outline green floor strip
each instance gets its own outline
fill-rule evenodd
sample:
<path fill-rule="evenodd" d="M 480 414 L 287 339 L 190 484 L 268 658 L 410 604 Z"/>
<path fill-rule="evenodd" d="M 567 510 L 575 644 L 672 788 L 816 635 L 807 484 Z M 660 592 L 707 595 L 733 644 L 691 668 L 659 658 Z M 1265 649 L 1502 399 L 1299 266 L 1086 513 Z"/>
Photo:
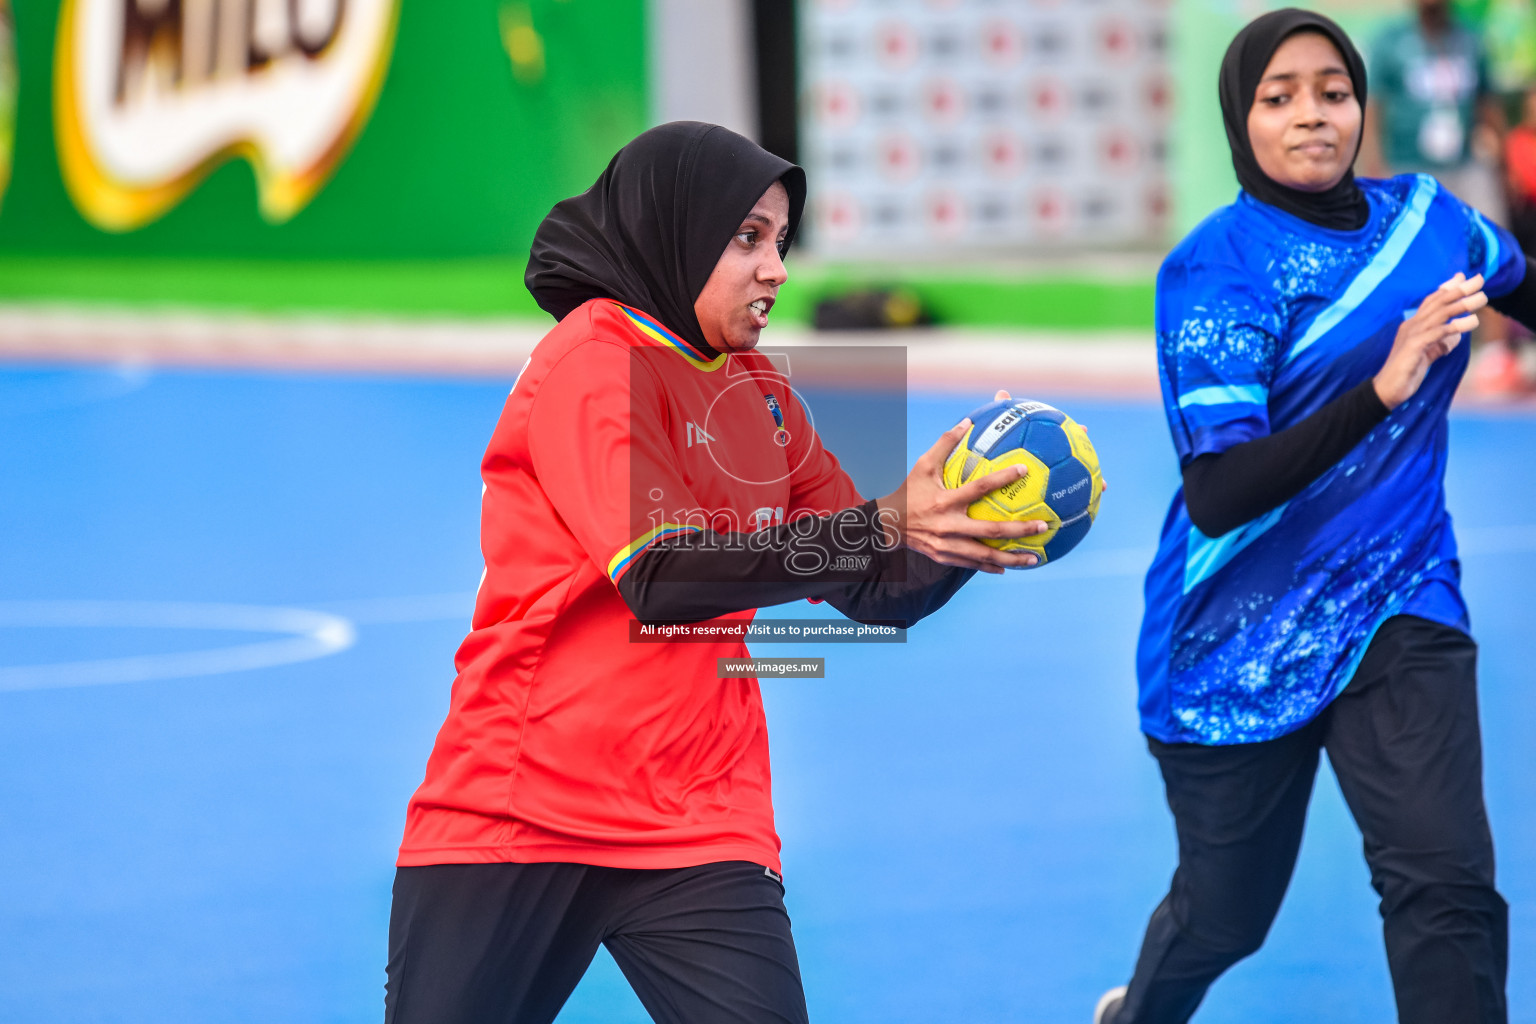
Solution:
<path fill-rule="evenodd" d="M 349 262 L 194 259 L 99 259 L 0 255 L 0 301 L 56 302 L 276 314 L 306 313 L 419 317 L 482 317 L 545 318 L 521 284 L 525 259 L 505 257 L 403 262 Z M 809 323 L 816 303 L 826 297 L 861 288 L 902 288 L 917 298 L 941 325 L 1079 331 L 1151 328 L 1154 286 L 1151 279 L 1015 276 L 999 272 L 971 273 L 882 268 L 853 268 L 791 263 L 791 278 L 774 313 L 778 322 Z"/>

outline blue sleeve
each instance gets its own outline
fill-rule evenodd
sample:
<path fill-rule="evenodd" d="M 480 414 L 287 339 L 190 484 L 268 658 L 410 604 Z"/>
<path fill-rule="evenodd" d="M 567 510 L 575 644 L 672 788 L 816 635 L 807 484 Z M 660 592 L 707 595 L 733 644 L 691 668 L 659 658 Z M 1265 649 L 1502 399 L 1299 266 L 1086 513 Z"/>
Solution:
<path fill-rule="evenodd" d="M 1237 267 L 1176 263 L 1170 258 L 1158 275 L 1157 314 L 1160 375 L 1167 417 L 1181 466 L 1204 454 L 1219 453 L 1239 443 L 1269 434 L 1268 397 L 1279 349 L 1280 317 L 1277 310 Z"/>
<path fill-rule="evenodd" d="M 1509 294 L 1522 283 L 1526 270 L 1526 258 L 1519 244 L 1510 233 L 1477 211 L 1462 204 L 1469 223 L 1469 265 L 1485 277 L 1484 292 L 1493 299 Z"/>

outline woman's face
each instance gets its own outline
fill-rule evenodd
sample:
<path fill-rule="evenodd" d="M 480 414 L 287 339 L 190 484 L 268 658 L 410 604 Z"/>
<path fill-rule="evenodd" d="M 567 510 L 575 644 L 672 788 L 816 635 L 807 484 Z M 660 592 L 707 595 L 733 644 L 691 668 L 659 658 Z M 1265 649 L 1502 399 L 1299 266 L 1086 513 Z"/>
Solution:
<path fill-rule="evenodd" d="M 789 198 L 783 184 L 776 182 L 768 188 L 742 222 L 695 301 L 694 310 L 706 340 L 719 352 L 752 350 L 768 322 L 768 313 L 788 275 L 779 249 L 787 238 L 789 223 Z"/>
<path fill-rule="evenodd" d="M 1275 52 L 1260 81 L 1247 122 L 1250 143 L 1260 169 L 1276 183 L 1306 192 L 1326 191 L 1342 180 L 1356 157 L 1363 115 L 1342 55 L 1327 37 L 1315 32 L 1301 32 L 1287 38 Z"/>

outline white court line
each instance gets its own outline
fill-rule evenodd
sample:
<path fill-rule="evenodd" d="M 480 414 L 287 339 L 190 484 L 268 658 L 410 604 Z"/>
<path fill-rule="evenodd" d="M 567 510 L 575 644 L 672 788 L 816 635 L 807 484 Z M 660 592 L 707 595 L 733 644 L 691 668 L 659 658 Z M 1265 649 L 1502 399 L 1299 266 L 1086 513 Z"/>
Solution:
<path fill-rule="evenodd" d="M 473 609 L 474 593 L 461 592 L 335 602 L 328 611 L 284 607 L 166 602 L 70 601 L 0 601 L 0 627 L 40 627 L 206 629 L 290 634 L 278 639 L 198 651 L 0 668 L 0 692 L 91 686 L 206 676 L 300 662 L 338 653 L 356 644 L 356 626 L 456 620 L 467 621 Z M 1137 577 L 1145 573 L 1156 551 L 1148 546 L 1083 550 L 1064 564 L 1044 567 L 1033 579 L 1040 582 Z M 1461 557 L 1481 557 L 1536 553 L 1536 524 L 1466 528 L 1457 531 Z"/>
<path fill-rule="evenodd" d="M 462 620 L 467 626 L 473 612 L 475 593 L 459 592 L 325 603 L 320 606 L 361 626 L 456 620 Z M 1078 550 L 1060 564 L 1048 565 L 1037 570 L 1022 570 L 1032 583 L 1088 579 L 1139 578 L 1145 575 L 1156 553 L 1155 546 L 1130 547 Z M 1536 552 L 1536 524 L 1515 526 L 1466 528 L 1456 530 L 1461 557 L 1481 557 Z"/>
<path fill-rule="evenodd" d="M 474 610 L 475 591 L 353 600 L 323 603 L 318 606 L 334 614 L 342 616 L 357 625 L 373 625 L 441 621 L 461 619 L 467 626 Z"/>
<path fill-rule="evenodd" d="M 0 601 L 0 627 L 143 628 L 240 631 L 289 634 L 279 639 L 189 652 L 96 659 L 43 665 L 0 667 L 0 692 L 104 685 L 195 677 L 270 667 L 320 658 L 345 650 L 355 644 L 356 632 L 350 620 L 331 614 L 298 608 L 173 602 L 61 601 Z"/>
<path fill-rule="evenodd" d="M 153 373 L 148 365 L 125 360 L 100 373 L 88 374 L 83 382 L 70 381 L 66 387 L 50 386 L 57 383 L 32 379 L 14 381 L 0 381 L 0 418 L 26 416 L 106 402 L 129 395 L 146 387 L 152 379 Z"/>

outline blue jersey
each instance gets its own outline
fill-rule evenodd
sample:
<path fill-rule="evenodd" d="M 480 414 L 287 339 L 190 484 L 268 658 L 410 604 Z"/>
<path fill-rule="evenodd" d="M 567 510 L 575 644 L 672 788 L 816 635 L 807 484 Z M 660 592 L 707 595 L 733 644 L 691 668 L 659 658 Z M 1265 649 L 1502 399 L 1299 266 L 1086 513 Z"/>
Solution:
<path fill-rule="evenodd" d="M 1448 407 L 1469 359 L 1465 343 L 1433 364 L 1422 386 L 1338 463 L 1289 502 L 1214 540 L 1193 527 L 1180 492 L 1175 495 L 1145 587 L 1146 609 L 1137 653 L 1143 731 L 1159 740 L 1220 745 L 1268 740 L 1297 729 L 1316 716 L 1347 684 L 1375 630 L 1387 617 L 1408 613 L 1467 630 L 1455 541 L 1444 500 Z M 1159 271 L 1156 314 L 1163 399 L 1180 465 L 1295 424 L 1379 371 L 1399 327 L 1427 295 L 1456 273 L 1486 275 L 1485 293 L 1495 297 L 1512 291 L 1524 277 L 1525 259 L 1514 240 L 1423 174 L 1360 182 L 1372 211 L 1365 227 L 1349 232 L 1319 228 L 1246 195 L 1206 219 L 1167 258 Z"/>

